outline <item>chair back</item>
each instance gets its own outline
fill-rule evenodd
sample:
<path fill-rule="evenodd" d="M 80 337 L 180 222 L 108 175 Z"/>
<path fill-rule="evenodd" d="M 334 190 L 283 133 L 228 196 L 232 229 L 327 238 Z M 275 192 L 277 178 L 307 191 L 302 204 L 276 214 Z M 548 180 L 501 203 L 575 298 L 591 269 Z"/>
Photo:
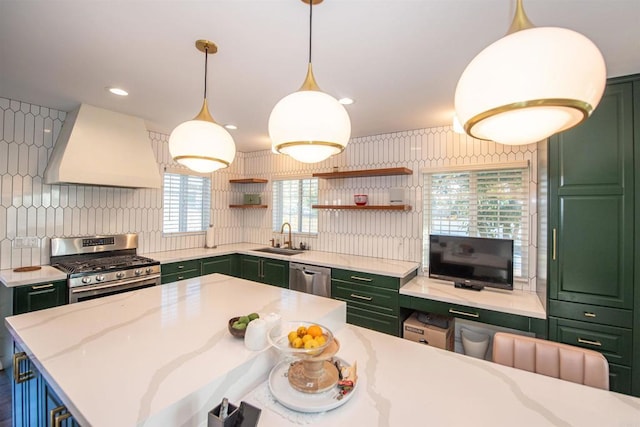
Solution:
<path fill-rule="evenodd" d="M 601 353 L 591 350 L 541 339 L 500 332 L 494 334 L 493 345 L 493 361 L 500 364 L 585 385 L 602 389 L 609 390 L 609 366 L 607 360 Z"/>

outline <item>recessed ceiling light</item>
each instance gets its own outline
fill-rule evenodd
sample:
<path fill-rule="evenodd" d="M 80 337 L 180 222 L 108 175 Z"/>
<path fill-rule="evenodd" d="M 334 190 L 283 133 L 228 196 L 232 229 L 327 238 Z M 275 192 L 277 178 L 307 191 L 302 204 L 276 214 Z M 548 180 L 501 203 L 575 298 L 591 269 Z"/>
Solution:
<path fill-rule="evenodd" d="M 227 129 L 232 130 L 237 130 L 237 126 L 232 124 L 226 124 L 223 126 Z"/>
<path fill-rule="evenodd" d="M 128 92 L 123 89 L 115 87 L 110 87 L 106 89 L 111 93 L 115 95 L 122 96 L 127 96 L 128 94 Z"/>
<path fill-rule="evenodd" d="M 343 105 L 350 105 L 354 103 L 355 102 L 353 99 L 345 97 L 338 100 L 339 103 Z"/>

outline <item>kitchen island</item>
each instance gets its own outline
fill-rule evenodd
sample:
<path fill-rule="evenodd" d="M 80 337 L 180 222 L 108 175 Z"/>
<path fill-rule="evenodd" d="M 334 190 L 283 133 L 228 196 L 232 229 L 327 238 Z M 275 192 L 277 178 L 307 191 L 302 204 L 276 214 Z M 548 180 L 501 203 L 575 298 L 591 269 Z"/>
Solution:
<path fill-rule="evenodd" d="M 505 367 L 345 324 L 345 303 L 220 275 L 214 274 L 184 281 L 8 318 L 6 322 L 11 333 L 80 425 L 206 426 L 206 414 L 226 395 L 234 404 L 244 400 L 263 409 L 260 425 L 275 426 L 307 422 L 319 425 L 463 425 L 640 425 L 640 399 L 575 384 Z M 334 330 L 341 344 L 338 356 L 350 362 L 358 360 L 359 383 L 350 400 L 343 406 L 325 414 L 301 415 L 289 411 L 270 400 L 265 380 L 280 355 L 272 348 L 257 352 L 249 351 L 227 332 L 227 319 L 251 311 L 280 313 L 284 320 L 307 320 L 320 323 Z"/>

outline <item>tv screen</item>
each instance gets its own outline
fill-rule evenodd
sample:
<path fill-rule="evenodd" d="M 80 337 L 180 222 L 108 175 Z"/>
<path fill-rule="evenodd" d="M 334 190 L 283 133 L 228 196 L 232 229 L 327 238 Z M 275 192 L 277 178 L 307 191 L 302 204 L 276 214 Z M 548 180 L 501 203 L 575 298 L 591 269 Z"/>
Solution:
<path fill-rule="evenodd" d="M 453 281 L 456 287 L 479 290 L 486 286 L 513 290 L 513 240 L 441 235 L 430 235 L 429 254 L 429 277 Z"/>

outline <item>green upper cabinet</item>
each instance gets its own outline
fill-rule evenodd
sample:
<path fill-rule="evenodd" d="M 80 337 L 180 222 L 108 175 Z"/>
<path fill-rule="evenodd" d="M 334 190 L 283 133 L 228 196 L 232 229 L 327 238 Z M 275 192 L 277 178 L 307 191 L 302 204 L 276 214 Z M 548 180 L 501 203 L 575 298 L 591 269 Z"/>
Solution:
<path fill-rule="evenodd" d="M 628 309 L 633 308 L 633 200 L 634 175 L 633 166 L 633 95 L 631 82 L 608 85 L 604 96 L 594 113 L 586 122 L 577 127 L 553 136 L 550 140 L 549 153 L 549 184 L 550 200 L 549 223 L 551 248 L 549 268 L 550 280 L 549 299 Z"/>
<path fill-rule="evenodd" d="M 282 260 L 268 258 L 264 258 L 247 255 L 242 255 L 240 261 L 241 278 L 262 283 L 288 288 L 289 282 L 289 262 Z"/>
<path fill-rule="evenodd" d="M 14 291 L 13 304 L 13 314 L 20 314 L 66 304 L 67 298 L 67 285 L 66 280 L 48 283 L 41 283 L 32 285 L 15 287 Z"/>

